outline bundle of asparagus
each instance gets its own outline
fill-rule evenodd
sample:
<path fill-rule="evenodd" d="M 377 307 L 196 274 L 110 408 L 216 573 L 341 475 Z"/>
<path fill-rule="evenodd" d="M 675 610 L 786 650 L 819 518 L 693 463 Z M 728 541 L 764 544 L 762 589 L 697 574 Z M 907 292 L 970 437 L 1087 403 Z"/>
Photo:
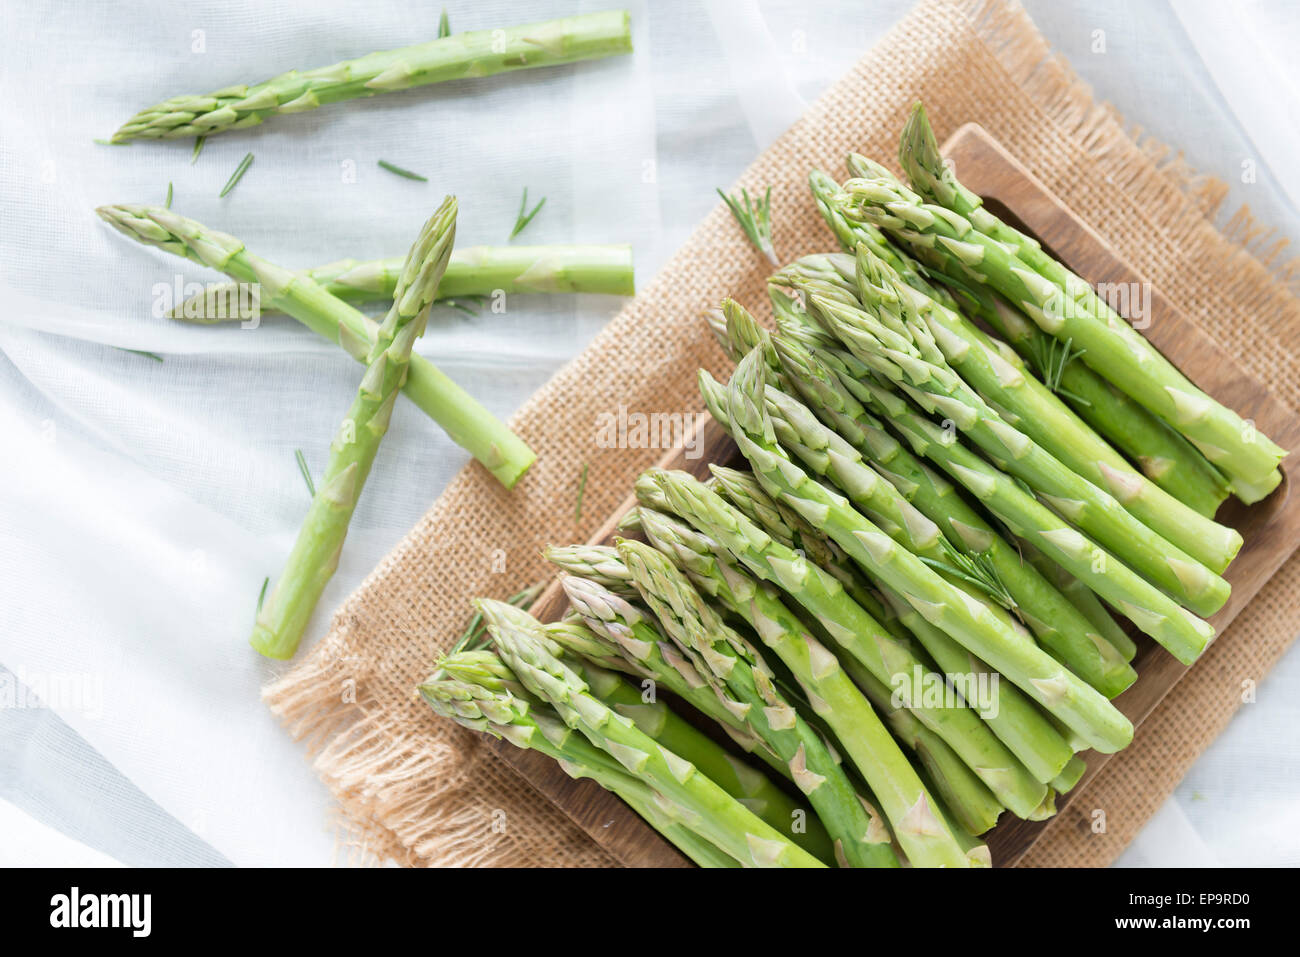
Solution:
<path fill-rule="evenodd" d="M 576 729 L 600 750 L 559 756 L 568 771 L 596 779 L 629 802 L 692 859 L 706 866 L 802 863 L 789 844 L 840 866 L 976 866 L 990 863 L 981 837 L 1005 814 L 1040 821 L 1088 770 L 1081 751 L 1117 752 L 1131 741 L 1133 726 L 1111 700 L 1133 684 L 1136 644 L 1116 615 L 1190 665 L 1215 636 L 1206 620 L 1229 597 L 1224 572 L 1242 539 L 1212 517 L 1228 490 L 1250 503 L 1275 486 L 1281 450 L 1189 383 L 1078 279 L 1028 238 L 992 217 L 943 165 L 920 107 L 904 130 L 902 163 L 917 193 L 872 161 L 852 154 L 844 186 L 814 170 L 809 186 L 842 251 L 804 257 L 775 272 L 769 285 L 774 332 L 730 299 L 707 320 L 737 367 L 726 384 L 700 372 L 701 395 L 712 416 L 733 438 L 749 470 L 711 466 L 711 481 L 652 468 L 636 482 L 637 506 L 620 527 L 642 539 L 549 548 L 574 612 L 563 624 L 542 625 L 511 608 L 512 627 L 553 643 L 545 682 L 522 683 L 564 725 L 547 739 L 566 743 Z M 605 711 L 573 705 L 570 675 L 613 668 L 669 693 L 633 750 L 595 734 Z M 666 788 L 656 761 L 666 748 L 676 754 L 675 779 L 696 785 L 704 774 L 747 807 L 763 782 L 761 809 L 796 815 L 810 809 L 832 854 L 785 818 L 763 817 L 777 838 L 720 805 L 715 817 Z M 727 734 L 686 746 L 672 732 L 690 711 Z M 617 711 L 626 687 L 612 678 L 587 692 Z M 482 707 L 434 705 L 473 727 Z M 520 640 L 498 635 L 498 654 L 513 667 Z M 745 752 L 767 766 L 747 765 L 744 786 L 729 773 Z M 727 765 L 713 753 L 729 735 Z"/>

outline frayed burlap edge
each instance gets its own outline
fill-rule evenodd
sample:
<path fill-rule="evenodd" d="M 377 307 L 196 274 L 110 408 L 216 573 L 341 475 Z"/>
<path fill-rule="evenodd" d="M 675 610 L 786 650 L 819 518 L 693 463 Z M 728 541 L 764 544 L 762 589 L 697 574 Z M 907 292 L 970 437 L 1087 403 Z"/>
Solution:
<path fill-rule="evenodd" d="M 405 865 L 610 865 L 613 861 L 468 733 L 436 721 L 393 675 L 416 675 L 444 644 L 445 607 L 404 592 L 404 581 L 430 561 L 426 553 L 465 526 L 465 504 L 484 509 L 474 520 L 485 523 L 514 510 L 531 543 L 537 524 L 529 509 L 557 510 L 554 497 L 573 480 L 546 471 L 556 455 L 573 464 L 569 448 L 547 449 L 538 437 L 537 410 L 595 372 L 649 316 L 689 360 L 666 356 L 657 371 L 685 384 L 664 389 L 664 402 L 696 408 L 689 396 L 692 365 L 719 361 L 672 310 L 694 313 L 711 301 L 674 298 L 680 287 L 761 296 L 762 268 L 734 266 L 753 258 L 719 206 L 662 272 L 592 345 L 523 408 L 513 422 L 542 454 L 535 473 L 509 498 L 474 466 L 462 472 L 421 522 L 340 609 L 328 635 L 303 662 L 265 691 L 266 702 L 307 749 L 315 768 L 339 801 L 339 862 L 365 864 L 389 859 Z M 815 214 L 802 192 L 792 187 L 813 163 L 829 163 L 823 151 L 809 147 L 808 125 L 836 120 L 822 139 L 892 157 L 891 142 L 914 95 L 928 100 L 941 135 L 968 118 L 983 122 L 1091 222 L 1138 222 L 1143 238 L 1108 236 L 1127 257 L 1289 403 L 1300 406 L 1300 364 L 1293 360 L 1298 306 L 1283 287 L 1295 279 L 1294 263 L 1282 262 L 1284 246 L 1242 210 L 1214 229 L 1227 188 L 1216 178 L 1200 175 L 1168 148 L 1129 129 L 1054 55 L 1021 8 L 998 0 L 929 0 L 918 7 L 741 178 L 749 186 L 778 181 L 777 247 L 791 257 L 829 244 L 806 231 Z M 1290 641 L 1300 564 L 1287 566 L 1143 726 L 1133 746 L 1107 768 L 1050 828 L 1024 862 L 1039 865 L 1105 865 L 1119 853 L 1236 710 L 1241 680 L 1261 678 Z M 951 66 L 959 50 L 965 89 L 944 88 L 943 65 L 916 69 L 914 90 L 860 97 L 869 75 L 900 77 L 904 68 L 878 69 L 902 45 Z M 645 463 L 624 459 L 594 467 L 587 502 L 590 515 L 604 516 Z M 845 98 L 852 93 L 861 102 L 861 140 L 844 142 Z M 996 100 L 1009 88 L 1019 89 L 1026 109 L 1009 116 Z M 1214 288 L 1230 280 L 1236 309 L 1223 310 Z M 1204 264 L 1203 283 L 1186 275 L 1188 261 Z M 715 260 L 714 275 L 699 276 L 701 255 Z M 459 600 L 487 589 L 479 579 Z M 1106 829 L 1096 832 L 1097 810 L 1105 811 Z M 566 532 L 577 541 L 595 524 Z M 557 519 L 549 537 L 565 535 Z"/>

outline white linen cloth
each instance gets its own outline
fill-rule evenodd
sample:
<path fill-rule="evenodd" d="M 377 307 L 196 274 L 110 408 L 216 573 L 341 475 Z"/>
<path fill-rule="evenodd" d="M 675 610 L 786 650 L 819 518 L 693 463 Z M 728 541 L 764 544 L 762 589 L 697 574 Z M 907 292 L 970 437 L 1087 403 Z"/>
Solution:
<path fill-rule="evenodd" d="M 195 266 L 124 240 L 93 217 L 97 204 L 162 201 L 172 182 L 175 210 L 242 239 L 254 251 L 289 267 L 402 253 L 445 191 L 460 196 L 459 244 L 505 243 L 524 187 L 547 205 L 516 242 L 632 242 L 644 284 L 754 156 L 908 9 L 908 3 L 633 2 L 634 56 L 445 85 L 333 106 L 212 139 L 192 166 L 190 141 L 97 146 L 134 111 L 173 94 L 211 90 L 433 37 L 441 1 L 7 4 L 0 7 L 0 429 L 0 666 L 0 794 L 22 812 L 0 816 L 0 845 L 21 830 L 20 856 L 34 863 L 68 860 L 59 832 L 127 864 L 322 864 L 333 860 L 326 791 L 257 695 L 280 666 L 259 659 L 245 644 L 262 578 L 277 575 L 308 501 L 293 450 L 319 474 L 331 435 L 357 384 L 356 363 L 290 321 L 268 320 L 259 330 L 181 325 L 153 314 L 159 283 L 213 278 Z M 1198 4 L 1030 1 L 1034 20 L 1101 94 L 1204 170 L 1224 177 L 1264 220 L 1294 229 L 1294 205 L 1277 178 L 1290 168 L 1296 125 L 1264 111 L 1273 95 L 1294 112 L 1296 17 L 1278 0 L 1214 22 L 1210 44 Z M 1217 863 L 1299 863 L 1295 707 L 1300 661 L 1294 651 L 1173 798 L 1185 828 L 1149 827 L 1124 860 L 1142 865 L 1178 861 L 1191 832 Z M 419 348 L 503 418 L 584 345 L 619 305 L 607 298 L 516 296 L 504 315 L 437 311 Z M 401 403 L 310 634 L 320 636 L 330 612 L 419 516 L 467 458 L 431 421 Z M 619 5 L 610 2 L 449 2 L 453 31 L 486 28 Z M 216 194 L 247 151 L 256 161 L 227 198 Z M 380 158 L 427 175 L 427 185 L 376 168 Z M 1239 182 L 1243 159 L 1256 161 L 1255 182 Z M 122 349 L 159 353 L 161 363 Z"/>

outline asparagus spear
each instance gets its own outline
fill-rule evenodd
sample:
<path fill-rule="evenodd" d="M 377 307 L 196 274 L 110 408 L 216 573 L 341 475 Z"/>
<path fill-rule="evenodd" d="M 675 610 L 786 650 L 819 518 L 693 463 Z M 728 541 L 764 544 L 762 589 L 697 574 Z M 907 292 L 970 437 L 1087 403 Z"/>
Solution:
<path fill-rule="evenodd" d="M 916 412 L 900 396 L 872 381 L 863 381 L 864 395 L 869 396 L 873 410 L 889 420 L 897 434 L 910 444 L 916 454 L 930 459 L 974 496 L 1018 537 L 1027 540 L 1091 589 L 1187 665 L 1194 662 L 1214 635 L 1213 627 L 1188 612 L 1115 557 L 1062 521 L 1056 514 L 1045 507 L 1014 480 L 966 448 L 951 434 Z"/>
<path fill-rule="evenodd" d="M 224 272 L 236 281 L 256 284 L 266 304 L 283 310 L 321 336 L 340 345 L 357 360 L 365 362 L 381 328 L 358 311 L 302 277 L 251 254 L 236 238 L 213 230 L 160 207 L 121 205 L 100 207 L 96 212 L 115 229 L 132 239 Z M 532 450 L 489 412 L 425 358 L 412 355 L 404 392 L 457 443 L 482 463 L 505 487 L 511 488 L 536 460 Z"/>
<path fill-rule="evenodd" d="M 870 369 L 850 354 L 834 347 L 838 344 L 824 332 L 807 325 L 781 321 L 782 334 L 773 341 L 780 358 L 805 372 L 792 380 L 810 389 L 808 397 L 833 426 L 877 466 L 877 470 L 932 518 L 949 516 L 941 525 L 952 527 L 958 534 L 949 538 L 959 547 L 969 539 L 982 546 L 985 534 L 997 535 L 996 530 L 954 492 L 952 485 L 936 474 L 888 433 L 880 420 L 866 411 L 864 403 L 877 407 L 867 383 L 873 379 Z M 1022 611 L 1035 607 L 1033 599 L 1021 595 L 1019 577 L 1011 561 L 1022 567 L 1027 562 L 1094 626 L 1088 633 L 1092 644 L 1108 644 L 1127 661 L 1132 661 L 1136 650 L 1133 640 L 1114 620 L 1090 588 L 1022 539 L 1014 539 L 1015 549 L 1002 549 L 995 542 L 990 550 L 997 571 L 1018 599 Z M 1069 623 L 1074 616 L 1057 605 L 1044 611 L 1045 620 L 1029 622 L 1037 636 L 1066 664 L 1070 653 L 1086 654 L 1086 647 L 1072 652 L 1056 646 L 1058 630 L 1047 622 Z M 1111 651 L 1100 647 L 1098 653 L 1109 659 Z"/>
<path fill-rule="evenodd" d="M 595 582 L 621 597 L 636 600 L 638 594 L 632 583 L 625 565 L 613 546 L 576 544 L 564 546 L 548 546 L 543 553 L 544 558 L 568 574 Z"/>
<path fill-rule="evenodd" d="M 354 59 L 302 72 L 294 70 L 253 85 L 232 85 L 210 94 L 175 96 L 132 117 L 110 138 L 114 144 L 135 140 L 203 136 L 254 126 L 275 115 L 304 112 L 328 104 L 462 78 L 489 76 L 501 72 L 562 64 L 632 52 L 628 12 L 608 11 L 500 29 L 469 32 L 389 51 L 376 52 Z"/>
<path fill-rule="evenodd" d="M 792 799 L 760 771 L 737 759 L 692 724 L 678 715 L 663 701 L 643 694 L 618 675 L 582 659 L 567 661 L 587 684 L 594 695 L 668 750 L 689 761 L 757 816 L 825 863 L 834 863 L 834 848 L 824 827 L 805 805 Z"/>
<path fill-rule="evenodd" d="M 847 658 L 843 662 L 844 670 L 882 716 L 897 738 L 916 755 L 918 763 L 925 769 L 937 795 L 949 810 L 958 826 L 972 835 L 981 835 L 993 827 L 1004 808 L 978 777 L 940 737 L 929 730 L 906 709 L 894 705 L 891 691 L 855 660 Z"/>
<path fill-rule="evenodd" d="M 579 731 L 593 744 L 610 754 L 628 771 L 650 784 L 668 801 L 681 808 L 692 828 L 743 864 L 758 866 L 821 867 L 821 862 L 753 814 L 685 759 L 667 750 L 592 695 L 583 680 L 557 657 L 542 631 L 526 613 L 500 602 L 479 601 L 500 655 L 524 687 L 553 706 L 566 726 Z"/>
<path fill-rule="evenodd" d="M 1166 492 L 1206 517 L 1213 518 L 1230 491 L 1228 480 L 1187 439 L 1080 361 L 1069 361 L 1062 348 L 1065 344 L 1049 336 L 1011 306 L 998 299 L 993 309 L 979 314 L 1004 341 L 1051 386 L 1082 419 L 1140 467 L 1143 473 Z M 1013 362 L 1012 355 L 1003 356 Z"/>
<path fill-rule="evenodd" d="M 631 247 L 624 245 L 553 245 L 549 246 L 481 246 L 455 250 L 439 290 L 439 300 L 507 293 L 589 293 L 627 296 L 635 294 Z M 390 300 L 403 261 L 399 258 L 364 261 L 346 259 L 304 271 L 306 276 L 337 298 L 353 303 Z M 203 324 L 243 319 L 237 306 L 239 290 L 236 283 L 216 283 L 174 307 L 170 318 Z M 275 311 L 268 303 L 260 309 L 263 314 Z"/>
<path fill-rule="evenodd" d="M 925 790 L 890 744 L 878 717 L 848 677 L 855 673 L 827 650 L 782 601 L 775 589 L 752 578 L 720 545 L 667 515 L 642 507 L 642 527 L 651 543 L 683 569 L 701 591 L 717 598 L 723 606 L 746 621 L 765 644 L 784 661 L 804 689 L 813 708 L 822 716 L 889 816 L 891 807 L 903 815 Z M 952 771 L 952 778 L 944 778 L 945 789 L 950 780 L 957 782 L 955 796 L 979 817 L 992 806 L 1002 809 L 985 786 L 949 747 L 905 710 L 891 705 L 892 692 L 872 675 L 873 687 L 883 691 L 884 705 L 868 694 L 869 699 L 897 731 L 901 727 L 911 732 L 903 742 L 917 752 L 932 747 L 941 768 Z M 857 670 L 869 675 L 857 662 L 846 656 Z M 894 718 L 892 711 L 900 711 L 903 716 Z M 991 820 L 977 834 L 993 825 Z"/>
<path fill-rule="evenodd" d="M 834 203 L 841 192 L 840 185 L 826 173 L 816 169 L 809 174 L 809 185 L 820 213 L 840 245 L 843 259 L 848 259 L 848 271 L 842 275 L 852 283 L 854 276 L 853 256 L 858 246 L 864 243 L 891 266 L 909 286 L 955 310 L 959 308 L 957 300 L 950 289 L 941 283 L 932 282 L 913 258 L 889 241 L 881 231 L 868 223 L 847 218 Z M 779 282 L 786 270 L 797 269 L 809 259 L 820 258 L 815 256 L 802 258 L 774 275 L 773 279 Z"/>
<path fill-rule="evenodd" d="M 704 662 L 714 680 L 722 683 L 740 700 L 750 703 L 749 720 L 756 733 L 789 762 L 795 783 L 805 793 L 835 841 L 837 853 L 850 867 L 890 867 L 899 864 L 889 844 L 888 832 L 874 824 L 842 769 L 818 734 L 779 691 L 758 652 L 721 620 L 666 557 L 643 543 L 622 540 L 618 547 L 639 590 L 665 630 L 682 649 L 691 651 Z M 912 857 L 912 846 L 922 856 L 913 861 L 919 866 L 945 863 L 942 853 L 926 854 L 937 841 L 925 797 L 917 782 L 909 820 L 891 817 L 899 841 Z M 872 713 L 856 710 L 840 713 L 840 722 L 854 722 L 854 758 L 869 752 L 873 761 L 889 760 L 888 750 L 896 748 Z M 794 672 L 798 678 L 807 677 L 811 668 L 834 669 L 834 658 L 823 650 L 814 666 L 808 663 L 814 651 L 804 649 L 804 668 Z M 815 708 L 816 713 L 829 720 L 829 709 Z M 837 698 L 834 703 L 843 706 L 847 701 Z"/>
<path fill-rule="evenodd" d="M 1023 541 L 1018 543 L 1024 559 L 1058 590 L 1096 629 L 1096 634 L 1115 649 L 1125 660 L 1131 662 L 1136 654 L 1136 645 L 1133 639 L 1116 621 L 1090 588 L 1063 568 L 1052 561 L 1031 545 Z"/>
<path fill-rule="evenodd" d="M 944 207 L 927 204 L 878 166 L 874 177 L 849 180 L 836 204 L 848 218 L 871 223 L 886 232 L 927 263 L 986 284 L 1019 306 L 1046 332 L 1082 350 L 1085 363 L 1179 431 L 1232 479 L 1234 493 L 1246 503 L 1262 500 L 1280 481 L 1279 463 L 1286 452 L 1191 383 L 1141 335 L 1097 297 L 1089 285 L 1039 250 L 1030 264 L 972 225 L 970 220 Z"/>
<path fill-rule="evenodd" d="M 1023 432 L 1013 426 L 947 366 L 923 324 L 910 322 L 874 299 L 861 310 L 813 296 L 812 303 L 820 320 L 852 353 L 876 373 L 894 383 L 928 411 L 942 415 L 1009 472 L 1027 483 L 1077 526 L 1198 614 L 1212 614 L 1226 601 L 1230 588 L 1225 580 L 1130 515 L 1111 494 L 1075 473 Z"/>
<path fill-rule="evenodd" d="M 857 276 L 862 300 L 893 311 L 902 319 L 923 322 L 951 368 L 971 385 L 988 404 L 1002 411 L 1004 417 L 1057 459 L 1096 486 L 1110 492 L 1134 517 L 1216 573 L 1225 569 L 1242 545 L 1241 536 L 1234 530 L 1218 524 L 1175 499 L 1138 472 L 1066 406 L 1057 395 L 1017 365 L 1009 363 L 990 338 L 955 311 L 904 284 L 888 264 L 862 245 L 857 252 Z"/>
<path fill-rule="evenodd" d="M 932 672 L 905 641 L 899 640 L 851 599 L 834 577 L 772 538 L 717 495 L 684 473 L 654 470 L 650 473 L 666 495 L 672 512 L 718 543 L 745 566 L 754 576 L 777 586 L 811 614 L 840 647 L 900 695 L 899 701 L 952 747 L 1008 807 L 1027 814 L 1040 803 L 1046 790 L 1034 780 L 970 707 L 938 707 L 919 691 Z M 1058 773 L 1070 756 L 1068 747 L 1051 773 Z"/>
<path fill-rule="evenodd" d="M 1025 639 L 905 549 L 899 547 L 839 495 L 818 484 L 781 452 L 764 409 L 765 365 L 757 349 L 738 366 L 727 393 L 732 434 L 765 489 L 823 529 L 873 577 L 901 593 L 928 620 L 986 662 L 1102 752 L 1121 750 L 1132 738 L 1132 724 L 1099 693 L 1065 669 L 1032 642 Z"/>
<path fill-rule="evenodd" d="M 835 462 L 835 483 L 891 536 L 936 567 L 952 567 L 978 579 L 989 592 L 1004 591 L 1039 640 L 1058 659 L 1107 696 L 1114 697 L 1132 684 L 1137 675 L 1082 615 L 1017 553 L 983 518 L 885 433 L 882 423 L 872 418 L 827 365 L 789 332 L 773 340 L 775 354 L 788 382 L 808 399 L 811 409 L 830 427 L 818 439 L 815 423 L 809 423 L 805 408 L 773 388 L 766 391 L 767 410 L 785 448 L 826 448 Z M 744 310 L 734 305 L 728 310 L 728 330 L 733 352 L 755 338 L 757 326 Z M 924 518 L 935 533 L 924 538 L 904 534 L 904 529 L 921 527 L 920 518 L 906 519 L 912 513 Z M 877 507 L 870 500 L 887 498 L 878 485 L 903 501 L 911 512 L 898 505 Z M 786 438 L 792 428 L 804 433 L 794 446 Z M 710 403 L 715 415 L 726 416 L 720 401 Z M 860 455 L 878 464 L 874 471 L 864 467 Z M 949 552 L 964 556 L 969 566 L 951 560 Z M 802 456 L 806 464 L 818 466 L 816 457 Z M 938 548 L 940 538 L 947 551 Z"/>
<path fill-rule="evenodd" d="M 492 652 L 469 652 L 452 656 L 441 662 L 442 668 L 457 677 L 431 677 L 418 687 L 420 694 L 435 712 L 469 729 L 484 732 L 524 749 L 536 750 L 556 760 L 567 774 L 576 779 L 588 778 L 615 793 L 698 865 L 706 867 L 738 867 L 739 863 L 685 825 L 686 815 L 677 811 L 659 792 L 625 770 L 607 754 L 564 725 L 553 710 L 526 693 L 503 662 Z"/>
<path fill-rule="evenodd" d="M 350 520 L 392 414 L 392 408 L 407 372 L 413 343 L 422 333 L 454 240 L 457 209 L 455 198 L 448 197 L 425 225 L 407 257 L 396 291 L 396 299 L 380 328 L 367 356 L 367 367 L 355 399 L 331 447 L 330 458 L 281 577 L 258 612 L 250 643 L 267 657 L 283 659 L 293 656 L 326 584 L 335 572 Z"/>
<path fill-rule="evenodd" d="M 756 755 L 784 775 L 790 774 L 786 762 L 753 733 L 746 720 L 747 707 L 709 683 L 696 662 L 685 655 L 664 635 L 640 609 L 594 582 L 574 576 L 565 576 L 561 581 L 567 597 L 592 634 L 606 641 L 611 654 L 619 654 L 639 673 L 688 703 L 720 725 L 743 749 Z M 560 634 L 550 633 L 550 637 L 562 646 L 595 660 Z"/>

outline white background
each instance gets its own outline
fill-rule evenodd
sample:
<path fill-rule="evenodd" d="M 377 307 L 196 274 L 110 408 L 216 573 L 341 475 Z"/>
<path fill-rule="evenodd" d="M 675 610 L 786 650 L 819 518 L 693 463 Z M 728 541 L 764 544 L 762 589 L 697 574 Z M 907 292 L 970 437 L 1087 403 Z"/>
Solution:
<path fill-rule="evenodd" d="M 6 3 L 0 9 L 0 571 L 0 801 L 0 863 L 330 864 L 329 795 L 257 696 L 276 669 L 245 645 L 259 585 L 280 567 L 308 501 L 293 449 L 319 474 L 331 435 L 356 386 L 356 364 L 291 322 L 269 322 L 258 331 L 180 325 L 152 315 L 155 283 L 210 278 L 188 263 L 126 242 L 92 216 L 101 202 L 161 202 L 172 181 L 175 210 L 242 238 L 253 251 L 288 266 L 401 253 L 445 190 L 460 196 L 459 244 L 505 242 L 523 186 L 548 203 L 518 242 L 632 242 L 644 283 L 747 164 L 909 7 L 907 3 L 633 3 L 635 56 L 436 87 L 331 107 L 213 139 L 192 167 L 189 142 L 96 146 L 135 110 L 175 93 L 208 90 L 423 40 L 435 34 L 441 2 Z M 1185 150 L 1191 164 L 1234 183 L 1230 206 L 1246 200 L 1263 220 L 1296 233 L 1296 200 L 1279 181 L 1300 151 L 1296 80 L 1297 16 L 1287 3 L 1032 2 L 1026 5 L 1050 40 L 1131 121 Z M 1125 856 L 1124 864 L 1300 864 L 1298 721 L 1300 654 L 1293 650 Z M 514 297 L 506 316 L 437 311 L 419 349 L 504 417 L 586 344 L 618 306 L 618 299 Z M 466 458 L 431 422 L 401 403 L 311 634 L 319 637 L 332 610 L 429 505 Z M 453 31 L 480 29 L 606 7 L 604 3 L 449 1 Z M 248 150 L 257 161 L 225 200 L 216 193 Z M 379 157 L 430 176 L 425 185 L 376 169 Z M 1238 182 L 1246 159 L 1259 169 L 1255 184 Z M 56 686 L 39 708 L 26 692 Z M 160 353 L 159 364 L 122 348 Z M 349 160 L 358 182 L 342 182 Z"/>

